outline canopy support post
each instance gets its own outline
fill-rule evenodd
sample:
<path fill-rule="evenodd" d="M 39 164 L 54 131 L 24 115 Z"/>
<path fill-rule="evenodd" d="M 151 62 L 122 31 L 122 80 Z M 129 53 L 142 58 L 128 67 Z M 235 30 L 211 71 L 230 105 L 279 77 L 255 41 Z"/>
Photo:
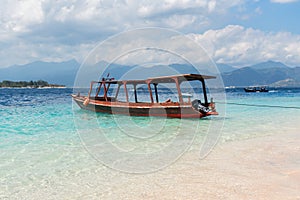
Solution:
<path fill-rule="evenodd" d="M 124 89 L 126 96 L 126 102 L 129 103 L 129 98 L 127 88 L 127 83 L 128 82 L 124 81 Z"/>
<path fill-rule="evenodd" d="M 134 89 L 135 103 L 137 103 L 138 102 L 137 97 L 137 96 L 136 83 L 135 85 L 134 83 Z"/>
<path fill-rule="evenodd" d="M 185 103 L 183 101 L 182 92 L 181 94 L 180 84 L 178 80 L 178 78 L 174 78 L 176 85 L 176 86 L 178 93 L 179 100 L 180 104 L 181 104 Z"/>
<path fill-rule="evenodd" d="M 90 98 L 93 86 L 94 82 L 93 80 L 90 85 L 90 88 L 88 94 L 88 100 Z"/>
<path fill-rule="evenodd" d="M 154 103 L 153 96 L 150 84 L 150 81 L 145 82 L 147 83 L 148 89 L 150 96 L 151 103 Z"/>
<path fill-rule="evenodd" d="M 204 97 L 205 105 L 209 105 L 208 104 L 207 94 L 206 87 L 204 79 L 201 80 L 202 84 Z"/>
<path fill-rule="evenodd" d="M 155 91 L 156 101 L 156 103 L 159 103 L 158 93 L 157 86 L 158 84 L 157 83 L 153 83 Z"/>
<path fill-rule="evenodd" d="M 98 97 L 100 91 L 102 86 L 102 82 L 100 82 L 100 84 L 97 89 L 97 91 L 95 97 Z"/>
<path fill-rule="evenodd" d="M 118 95 L 120 90 L 121 84 L 118 84 L 117 90 L 115 95 L 115 99 L 117 99 Z"/>

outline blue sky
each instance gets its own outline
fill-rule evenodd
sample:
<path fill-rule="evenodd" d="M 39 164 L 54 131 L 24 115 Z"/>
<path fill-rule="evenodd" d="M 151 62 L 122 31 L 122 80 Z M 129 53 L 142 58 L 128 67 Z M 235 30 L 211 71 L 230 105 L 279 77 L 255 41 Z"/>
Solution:
<path fill-rule="evenodd" d="M 261 30 L 266 31 L 280 32 L 284 31 L 289 32 L 296 34 L 300 34 L 299 21 L 296 19 L 300 19 L 300 11 L 299 13 L 300 6 L 300 2 L 295 1 L 290 3 L 274 3 L 267 1 L 260 1 L 256 2 L 248 3 L 248 11 L 251 16 L 251 11 L 259 13 L 253 15 L 246 20 L 241 20 L 237 19 L 237 21 L 231 23 L 236 23 L 246 27 L 250 27 Z"/>
<path fill-rule="evenodd" d="M 298 20 L 300 16 L 300 2 L 296 0 L 181 0 L 143 0 L 139 1 L 129 0 L 75 0 L 71 1 L 65 0 L 58 1 L 50 0 L 28 0 L 24 1 L 12 0 L 1 0 L 0 17 L 0 68 L 18 64 L 24 64 L 38 60 L 56 62 L 75 59 L 81 62 L 98 43 L 115 34 L 136 28 L 151 27 L 159 27 L 172 29 L 181 32 L 203 46 L 209 55 L 216 62 L 222 62 L 237 66 L 243 66 L 269 60 L 279 61 L 291 66 L 300 66 L 300 28 Z"/>

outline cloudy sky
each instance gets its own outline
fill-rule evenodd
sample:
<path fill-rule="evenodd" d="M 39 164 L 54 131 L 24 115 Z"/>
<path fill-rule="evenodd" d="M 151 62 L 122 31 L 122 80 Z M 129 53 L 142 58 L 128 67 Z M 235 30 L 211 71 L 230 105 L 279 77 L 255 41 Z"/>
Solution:
<path fill-rule="evenodd" d="M 269 60 L 279 61 L 291 66 L 300 66 L 300 28 L 299 24 L 300 14 L 300 2 L 296 0 L 173 0 L 59 0 L 0 0 L 1 4 L 0 11 L 0 68 L 18 64 L 24 64 L 38 60 L 47 61 L 62 61 L 73 59 L 81 62 L 96 45 L 107 38 L 121 32 L 144 27 L 161 27 L 178 31 L 202 45 L 215 62 L 220 62 L 238 66 L 243 66 Z"/>

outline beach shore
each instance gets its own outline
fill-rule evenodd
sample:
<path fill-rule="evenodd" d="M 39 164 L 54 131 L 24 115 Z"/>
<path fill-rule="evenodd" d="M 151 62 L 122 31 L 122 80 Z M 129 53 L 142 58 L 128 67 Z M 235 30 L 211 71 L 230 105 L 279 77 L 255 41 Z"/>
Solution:
<path fill-rule="evenodd" d="M 300 137 L 298 133 L 287 133 L 281 134 L 256 138 L 240 141 L 235 141 L 224 144 L 218 145 L 210 155 L 203 160 L 196 160 L 194 156 L 194 152 L 190 152 L 179 161 L 164 172 L 166 176 L 173 174 L 175 179 L 161 179 L 170 181 L 163 184 L 170 186 L 154 194 L 165 199 L 172 199 L 171 196 L 181 199 L 292 199 L 300 199 L 300 141 Z"/>
<path fill-rule="evenodd" d="M 300 134 L 295 133 L 285 133 L 259 137 L 255 138 L 218 144 L 210 154 L 204 159 L 199 159 L 199 153 L 196 149 L 189 151 L 173 164 L 164 169 L 153 173 L 143 174 L 130 174 L 121 172 L 105 167 L 100 163 L 92 158 L 87 158 L 82 168 L 74 169 L 70 165 L 70 170 L 66 172 L 62 172 L 58 175 L 45 177 L 34 184 L 30 185 L 23 185 L 22 189 L 12 189 L 10 199 L 26 198 L 35 199 L 138 199 L 254 199 L 291 200 L 300 199 Z M 9 197 L 5 195 L 1 197 Z"/>
<path fill-rule="evenodd" d="M 203 160 L 197 159 L 195 151 L 188 153 L 175 163 L 166 169 L 149 175 L 132 175 L 132 180 L 128 181 L 132 184 L 121 183 L 113 187 L 117 189 L 107 198 L 144 199 L 274 199 L 294 199 L 300 199 L 300 135 L 297 133 L 286 133 L 239 141 L 235 141 L 224 144 L 218 145 L 211 154 Z"/>

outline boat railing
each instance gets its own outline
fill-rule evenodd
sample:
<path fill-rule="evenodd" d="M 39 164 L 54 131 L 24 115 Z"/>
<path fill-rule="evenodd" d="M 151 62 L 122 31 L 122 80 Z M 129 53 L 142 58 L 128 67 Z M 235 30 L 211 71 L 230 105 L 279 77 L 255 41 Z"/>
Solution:
<path fill-rule="evenodd" d="M 158 95 L 159 85 L 164 84 L 175 84 L 175 95 L 177 92 L 177 97 L 178 103 L 182 104 L 191 103 L 193 95 L 188 93 L 182 93 L 181 88 L 181 83 L 185 82 L 194 81 L 200 81 L 204 100 L 202 104 L 209 105 L 207 98 L 207 94 L 204 79 L 209 79 L 215 77 L 197 75 L 191 74 L 182 74 L 184 75 L 164 77 L 151 78 L 144 80 L 126 80 L 122 81 L 113 79 L 103 79 L 99 81 L 92 81 L 90 85 L 90 89 L 87 98 L 95 100 L 113 102 L 121 102 L 125 101 L 125 102 L 129 103 L 133 100 L 134 103 L 140 103 L 140 100 L 138 98 L 138 90 L 140 87 L 140 85 L 146 85 L 145 89 L 148 90 L 149 99 L 151 103 L 168 103 L 172 100 L 167 101 L 166 97 L 166 101 L 160 102 L 161 100 Z M 133 90 L 134 99 L 128 94 Z M 111 93 L 112 89 L 115 94 L 113 96 Z M 123 93 L 124 97 L 124 101 L 121 97 Z M 116 87 L 111 87 L 112 85 L 116 85 Z M 92 89 L 96 86 L 96 90 Z M 122 92 L 119 91 L 122 90 Z M 121 96 L 118 95 L 121 94 Z"/>

